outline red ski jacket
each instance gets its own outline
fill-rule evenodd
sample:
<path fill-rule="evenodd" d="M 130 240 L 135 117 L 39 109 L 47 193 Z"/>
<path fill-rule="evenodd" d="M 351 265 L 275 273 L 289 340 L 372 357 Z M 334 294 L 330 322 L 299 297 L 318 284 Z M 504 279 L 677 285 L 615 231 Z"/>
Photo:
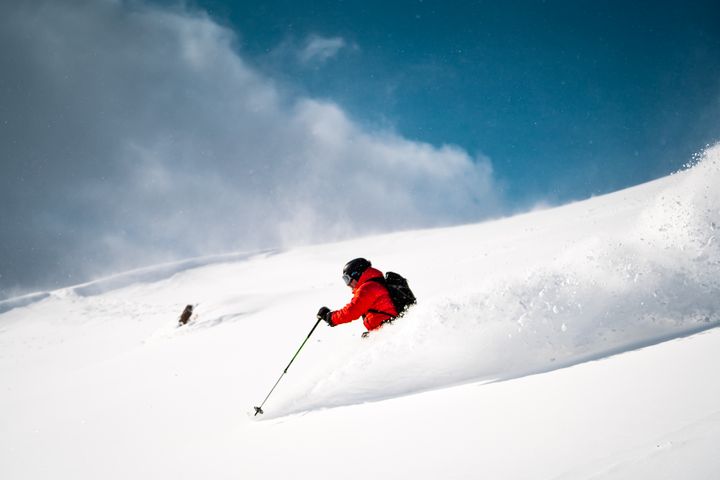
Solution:
<path fill-rule="evenodd" d="M 383 278 L 382 272 L 370 266 L 361 276 L 353 291 L 353 299 L 342 309 L 332 312 L 331 319 L 333 325 L 337 325 L 350 322 L 358 318 L 362 315 L 364 326 L 369 330 L 377 329 L 385 321 L 398 315 L 386 287 L 380 283 L 370 280 L 376 278 Z"/>

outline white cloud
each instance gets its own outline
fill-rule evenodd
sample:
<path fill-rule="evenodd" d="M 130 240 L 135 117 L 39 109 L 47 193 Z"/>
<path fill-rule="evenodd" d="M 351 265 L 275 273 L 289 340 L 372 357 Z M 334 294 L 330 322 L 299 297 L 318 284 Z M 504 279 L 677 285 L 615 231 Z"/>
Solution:
<path fill-rule="evenodd" d="M 111 270 L 185 256 L 331 239 L 388 230 L 472 221 L 497 211 L 499 204 L 490 164 L 450 145 L 438 148 L 388 132 L 371 132 L 357 125 L 338 105 L 307 98 L 292 98 L 244 62 L 235 49 L 233 33 L 201 13 L 132 6 L 119 2 L 33 2 L 8 9 L 0 18 L 0 70 L 5 71 L 7 88 L 1 90 L 0 143 L 4 160 L 0 184 L 0 215 L 4 220 L 0 264 L 4 282 L 28 281 L 29 276 L 52 273 L 70 283 L 64 272 Z M 310 58 L 326 58 L 340 47 L 316 47 Z M 12 265 L 10 258 L 26 259 Z"/>
<path fill-rule="evenodd" d="M 339 51 L 347 46 L 346 41 L 340 37 L 325 37 L 314 35 L 308 38 L 303 49 L 298 54 L 299 60 L 303 63 L 322 63 L 337 55 Z"/>

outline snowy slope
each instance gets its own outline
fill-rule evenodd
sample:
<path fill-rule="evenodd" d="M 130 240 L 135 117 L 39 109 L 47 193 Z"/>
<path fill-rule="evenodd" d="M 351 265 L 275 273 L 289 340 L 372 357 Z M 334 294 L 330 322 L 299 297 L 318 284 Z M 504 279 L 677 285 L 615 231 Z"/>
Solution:
<path fill-rule="evenodd" d="M 324 478 L 438 478 L 716 478 L 720 467 L 714 447 L 720 439 L 720 381 L 716 367 L 720 354 L 720 247 L 716 238 L 720 217 L 720 148 L 714 148 L 690 170 L 642 186 L 558 208 L 475 225 L 400 233 L 295 249 L 201 259 L 134 272 L 93 283 L 0 303 L 0 478 L 282 478 L 292 476 Z M 358 255 L 370 258 L 377 267 L 406 275 L 421 302 L 406 318 L 362 341 L 360 322 L 331 329 L 321 324 L 266 405 L 264 417 L 251 416 L 311 328 L 319 306 L 341 307 L 350 294 L 338 276 L 344 262 Z M 197 304 L 197 316 L 187 327 L 175 328 L 177 317 L 186 303 Z"/>

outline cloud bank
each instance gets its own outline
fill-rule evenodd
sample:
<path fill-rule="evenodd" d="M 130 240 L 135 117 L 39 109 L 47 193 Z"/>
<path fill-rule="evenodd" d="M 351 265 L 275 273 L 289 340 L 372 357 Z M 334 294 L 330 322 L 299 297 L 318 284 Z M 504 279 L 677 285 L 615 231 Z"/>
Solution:
<path fill-rule="evenodd" d="M 95 275 L 172 259 L 237 250 L 285 246 L 407 228 L 469 222 L 498 211 L 500 201 L 489 161 L 452 146 L 436 147 L 385 131 L 372 131 L 356 123 L 335 103 L 291 96 L 244 62 L 234 33 L 201 12 L 180 8 L 163 8 L 119 1 L 100 0 L 61 2 L 4 2 L 0 10 L 0 144 L 2 159 L 0 181 L 0 297 L 16 293 L 15 287 L 48 287 L 75 283 Z"/>

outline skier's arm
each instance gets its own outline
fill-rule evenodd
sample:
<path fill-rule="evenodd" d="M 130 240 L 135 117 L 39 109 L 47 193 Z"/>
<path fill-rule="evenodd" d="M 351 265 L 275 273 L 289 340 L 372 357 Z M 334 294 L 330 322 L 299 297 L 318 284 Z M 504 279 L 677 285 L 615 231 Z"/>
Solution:
<path fill-rule="evenodd" d="M 352 299 L 346 306 L 339 310 L 331 312 L 331 320 L 334 325 L 337 325 L 351 322 L 367 312 L 373 299 L 365 292 L 366 288 L 362 285 L 355 293 Z"/>

